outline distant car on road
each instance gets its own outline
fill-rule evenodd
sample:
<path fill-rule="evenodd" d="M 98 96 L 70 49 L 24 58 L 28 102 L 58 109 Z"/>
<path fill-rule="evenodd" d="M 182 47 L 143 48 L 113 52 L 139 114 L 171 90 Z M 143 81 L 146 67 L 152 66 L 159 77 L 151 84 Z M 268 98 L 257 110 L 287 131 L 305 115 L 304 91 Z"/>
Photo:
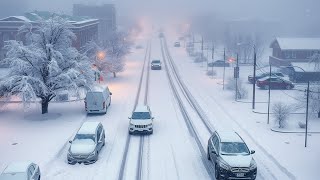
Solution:
<path fill-rule="evenodd" d="M 159 60 L 152 60 L 151 65 L 151 69 L 154 70 L 161 70 L 162 66 L 161 68 L 161 61 Z"/>
<path fill-rule="evenodd" d="M 141 133 L 148 134 L 153 134 L 153 121 L 154 117 L 152 117 L 152 114 L 150 110 L 149 106 L 137 106 L 133 112 L 131 117 L 129 117 L 130 121 L 129 130 L 129 134 Z"/>
<path fill-rule="evenodd" d="M 141 45 L 136 45 L 136 47 L 134 48 L 139 49 L 143 49 L 143 46 Z"/>
<path fill-rule="evenodd" d="M 259 79 L 266 77 L 268 77 L 270 74 L 269 72 L 264 72 L 266 73 L 261 73 L 256 75 L 255 80 L 256 81 Z M 271 72 L 272 77 L 273 76 L 281 77 L 285 77 L 283 73 L 279 72 Z M 251 75 L 248 76 L 248 81 L 253 84 L 254 80 L 254 77 Z"/>
<path fill-rule="evenodd" d="M 163 32 L 160 32 L 159 34 L 159 38 L 165 37 L 164 36 Z"/>
<path fill-rule="evenodd" d="M 252 155 L 256 152 L 253 150 L 250 151 L 246 144 L 243 140 L 238 133 L 231 131 L 215 131 L 208 141 L 207 152 L 207 156 L 208 160 L 212 162 L 214 165 L 215 176 L 216 180 L 229 179 L 248 179 L 252 180 L 256 179 L 257 171 L 257 165 Z"/>
<path fill-rule="evenodd" d="M 0 180 L 39 180 L 41 179 L 41 175 L 39 166 L 37 164 L 30 162 L 14 162 L 7 166 L 0 176 Z"/>
<path fill-rule="evenodd" d="M 229 63 L 222 60 L 218 60 L 213 62 L 208 63 L 208 67 L 228 67 L 231 65 Z"/>
<path fill-rule="evenodd" d="M 174 45 L 174 47 L 180 47 L 180 42 L 175 42 Z"/>
<path fill-rule="evenodd" d="M 257 80 L 257 86 L 263 89 L 269 89 L 269 85 L 270 85 L 270 89 L 285 89 L 289 90 L 294 88 L 294 84 L 290 81 L 289 80 L 285 80 L 282 78 L 275 76 L 273 76 L 269 77 L 269 76 Z"/>
<path fill-rule="evenodd" d="M 99 152 L 100 152 L 102 148 L 105 144 L 105 131 L 101 123 L 99 122 L 85 122 L 81 127 L 77 133 L 72 141 L 68 142 L 71 143 L 70 147 L 68 151 L 67 158 L 69 164 L 84 163 L 85 165 L 95 163 L 98 159 Z"/>

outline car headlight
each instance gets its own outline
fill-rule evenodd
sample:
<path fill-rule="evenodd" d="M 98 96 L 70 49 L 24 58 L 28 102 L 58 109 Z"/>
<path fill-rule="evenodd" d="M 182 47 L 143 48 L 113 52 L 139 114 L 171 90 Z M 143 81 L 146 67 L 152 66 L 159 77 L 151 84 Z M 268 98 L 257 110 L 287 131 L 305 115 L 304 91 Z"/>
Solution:
<path fill-rule="evenodd" d="M 254 159 L 252 159 L 250 165 L 250 170 L 253 170 L 257 168 L 257 165 Z"/>
<path fill-rule="evenodd" d="M 230 168 L 230 167 L 225 161 L 221 160 L 219 162 L 219 167 L 224 168 L 222 169 L 229 170 Z"/>
<path fill-rule="evenodd" d="M 146 126 L 152 126 L 154 124 L 151 123 Z"/>
<path fill-rule="evenodd" d="M 94 151 L 88 156 L 89 158 L 95 156 L 96 155 L 96 151 Z"/>

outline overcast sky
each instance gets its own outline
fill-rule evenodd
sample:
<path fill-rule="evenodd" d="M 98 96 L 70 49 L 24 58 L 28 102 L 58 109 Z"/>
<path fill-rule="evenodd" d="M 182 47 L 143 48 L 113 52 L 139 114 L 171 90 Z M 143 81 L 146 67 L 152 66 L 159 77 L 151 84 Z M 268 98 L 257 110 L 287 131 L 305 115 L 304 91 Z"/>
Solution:
<path fill-rule="evenodd" d="M 95 4 L 108 3 L 115 3 L 117 7 L 118 15 L 128 15 L 147 16 L 156 18 L 161 16 L 165 18 L 184 17 L 197 14 L 199 15 L 208 14 L 215 14 L 220 17 L 235 18 L 248 18 L 271 19 L 284 18 L 293 20 L 295 18 L 302 18 L 307 16 L 319 18 L 320 0 L 0 0 L 0 16 L 16 15 L 21 14 L 25 11 L 38 10 L 47 10 L 57 12 L 72 13 L 72 3 L 79 3 Z"/>

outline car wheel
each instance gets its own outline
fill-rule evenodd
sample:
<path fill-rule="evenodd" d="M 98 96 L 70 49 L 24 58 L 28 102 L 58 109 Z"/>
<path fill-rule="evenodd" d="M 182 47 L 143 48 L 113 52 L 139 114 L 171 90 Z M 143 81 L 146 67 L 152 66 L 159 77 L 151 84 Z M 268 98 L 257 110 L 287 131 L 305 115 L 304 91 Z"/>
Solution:
<path fill-rule="evenodd" d="M 41 179 L 41 176 L 39 176 L 38 179 L 39 180 Z"/>
<path fill-rule="evenodd" d="M 111 104 L 111 98 L 110 96 L 110 100 L 108 106 L 108 108 Z"/>
<path fill-rule="evenodd" d="M 289 85 L 287 85 L 286 88 L 288 90 L 292 89 L 293 88 Z"/>
<path fill-rule="evenodd" d="M 221 179 L 219 173 L 218 168 L 216 163 L 215 165 L 215 176 L 216 180 L 220 180 Z"/>
<path fill-rule="evenodd" d="M 268 90 L 266 89 L 269 89 L 269 85 L 266 85 L 265 84 L 264 89 Z"/>
<path fill-rule="evenodd" d="M 150 134 L 153 134 L 153 129 L 151 132 L 150 130 Z"/>

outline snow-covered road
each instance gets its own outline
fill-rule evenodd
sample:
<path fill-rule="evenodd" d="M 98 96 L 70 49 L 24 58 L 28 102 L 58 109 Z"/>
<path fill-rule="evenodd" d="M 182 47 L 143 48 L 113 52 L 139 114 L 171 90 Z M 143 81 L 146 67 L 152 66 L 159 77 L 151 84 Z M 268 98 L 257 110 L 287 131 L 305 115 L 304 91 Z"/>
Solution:
<path fill-rule="evenodd" d="M 223 97 L 219 95 L 220 88 L 212 88 L 208 83 L 216 85 L 221 81 L 217 79 L 201 79 L 194 67 L 187 59 L 184 50 L 167 46 L 166 39 L 160 39 L 155 34 L 144 39 L 145 49 L 136 50 L 128 57 L 126 70 L 117 77 L 108 79 L 106 83 L 113 94 L 111 106 L 106 115 L 86 115 L 83 102 L 74 102 L 58 104 L 50 104 L 51 117 L 47 120 L 38 120 L 37 115 L 39 107 L 31 107 L 26 113 L 16 113 L 22 109 L 22 105 L 11 104 L 1 110 L 0 129 L 1 134 L 0 141 L 0 171 L 11 161 L 32 160 L 40 165 L 43 179 L 54 180 L 96 180 L 109 179 L 118 180 L 122 179 L 129 180 L 133 179 L 156 180 L 179 179 L 214 179 L 213 167 L 206 158 L 206 151 L 207 141 L 215 129 L 232 129 L 236 131 L 243 137 L 250 148 L 256 150 L 254 157 L 258 164 L 258 179 L 275 179 L 284 180 L 297 178 L 274 157 L 256 138 L 246 124 L 241 122 L 239 118 L 246 117 L 253 121 L 255 117 L 244 112 L 239 117 L 228 108 L 228 103 L 222 103 Z M 86 166 L 82 164 L 69 165 L 66 160 L 70 140 L 84 121 L 101 121 L 106 131 L 106 145 L 99 154 L 99 159 L 96 163 Z M 128 136 L 129 117 L 136 104 L 149 104 L 154 117 L 154 133 L 149 136 Z M 150 71 L 149 60 L 158 59 L 162 61 L 163 69 Z M 127 137 L 130 137 L 130 143 L 127 145 Z"/>

